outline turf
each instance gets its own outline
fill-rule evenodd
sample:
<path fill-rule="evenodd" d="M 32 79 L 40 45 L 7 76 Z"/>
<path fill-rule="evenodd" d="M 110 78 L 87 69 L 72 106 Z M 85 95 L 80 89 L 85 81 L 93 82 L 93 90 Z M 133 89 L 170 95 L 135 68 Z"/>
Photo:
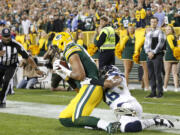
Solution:
<path fill-rule="evenodd" d="M 0 113 L 0 135 L 86 135 L 84 134 L 91 135 L 106 135 L 106 132 L 102 131 L 98 131 L 76 128 L 66 128 L 61 125 L 57 119 L 43 118 L 29 116 L 19 115 Z M 160 99 L 149 99 L 143 98 L 149 94 L 149 92 L 145 92 L 140 90 L 133 90 L 131 95 L 135 96 L 142 105 L 144 110 L 144 112 L 149 113 L 164 114 L 173 115 L 179 115 L 180 117 L 180 93 L 170 92 L 165 93 L 164 97 Z M 15 90 L 15 95 L 9 96 L 7 98 L 8 100 L 15 101 L 20 101 L 40 103 L 60 105 L 64 105 L 68 104 L 71 99 L 76 95 L 76 92 L 53 92 L 49 90 L 37 90 L 39 89 L 30 90 L 18 89 L 20 90 Z M 145 134 L 152 135 L 174 135 L 171 133 L 166 133 L 158 131 L 145 130 L 145 131 L 138 133 L 130 133 L 128 134 L 135 135 L 147 135 Z M 97 107 L 100 108 L 104 108 L 108 109 L 108 107 L 105 103 L 101 102 L 101 104 Z M 124 133 L 125 135 L 129 133 Z"/>
<path fill-rule="evenodd" d="M 151 113 L 162 114 L 175 115 L 180 116 L 180 93 L 171 92 L 167 92 L 165 93 L 163 98 L 155 99 L 151 99 L 143 98 L 149 94 L 149 92 L 145 92 L 140 90 L 134 90 L 130 92 L 132 93 L 132 95 L 136 97 L 138 101 L 142 104 L 144 112 Z M 37 90 L 39 89 L 33 90 L 25 90 L 21 89 L 19 90 L 15 90 L 15 92 L 16 94 L 12 96 L 8 96 L 8 100 L 22 101 L 29 102 L 33 102 L 49 104 L 64 105 L 68 104 L 71 99 L 76 95 L 76 92 L 53 92 L 49 90 Z M 105 108 L 108 109 L 108 107 L 105 103 L 101 102 L 101 104 L 97 107 L 101 108 Z"/>
<path fill-rule="evenodd" d="M 42 118 L 29 116 L 16 115 L 12 114 L 8 114 L 0 113 L 0 135 L 106 135 L 107 133 L 103 131 L 90 130 L 86 129 L 76 128 L 66 128 L 61 125 L 57 119 Z M 125 135 L 130 135 L 128 134 L 135 135 L 159 135 L 175 135 L 177 134 L 164 133 L 157 131 L 153 131 L 147 130 L 142 132 L 136 133 L 123 133 Z M 122 134 L 122 133 L 118 133 L 119 135 Z"/>

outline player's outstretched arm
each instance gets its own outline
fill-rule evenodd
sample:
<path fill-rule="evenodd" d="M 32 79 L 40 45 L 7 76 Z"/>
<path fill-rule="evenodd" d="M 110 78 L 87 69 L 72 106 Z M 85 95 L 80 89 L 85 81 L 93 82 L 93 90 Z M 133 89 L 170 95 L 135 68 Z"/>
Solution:
<path fill-rule="evenodd" d="M 112 88 L 121 84 L 122 80 L 123 79 L 119 76 L 115 76 L 111 79 L 107 79 L 101 78 L 97 80 L 96 79 L 86 78 L 83 82 L 82 80 L 81 85 L 90 84 L 95 85 L 99 85 L 105 88 L 105 89 L 108 88 Z"/>

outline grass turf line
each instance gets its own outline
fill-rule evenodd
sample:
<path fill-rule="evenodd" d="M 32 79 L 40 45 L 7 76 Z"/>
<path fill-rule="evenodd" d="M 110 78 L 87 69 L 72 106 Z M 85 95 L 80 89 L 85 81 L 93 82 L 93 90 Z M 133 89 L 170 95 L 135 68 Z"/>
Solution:
<path fill-rule="evenodd" d="M 80 128 L 67 128 L 62 126 L 57 119 L 45 118 L 41 118 L 37 117 L 20 115 L 10 114 L 0 113 L 0 135 L 104 135 L 108 134 L 104 131 L 91 130 Z M 131 135 L 146 135 L 144 134 L 153 135 L 176 135 L 178 134 L 166 133 L 157 131 L 145 130 L 145 131 L 137 133 L 131 133 Z M 122 134 L 125 135 L 129 135 L 129 133 L 124 133 Z M 120 135 L 123 133 L 119 133 L 117 133 Z"/>

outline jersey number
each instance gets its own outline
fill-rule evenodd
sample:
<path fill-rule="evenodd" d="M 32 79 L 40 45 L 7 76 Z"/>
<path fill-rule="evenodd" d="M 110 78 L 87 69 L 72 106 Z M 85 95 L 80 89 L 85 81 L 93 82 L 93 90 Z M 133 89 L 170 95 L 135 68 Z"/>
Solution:
<path fill-rule="evenodd" d="M 119 94 L 114 92 L 107 92 L 106 95 L 106 99 L 107 97 L 106 101 L 108 105 L 109 105 L 118 98 L 119 98 Z"/>

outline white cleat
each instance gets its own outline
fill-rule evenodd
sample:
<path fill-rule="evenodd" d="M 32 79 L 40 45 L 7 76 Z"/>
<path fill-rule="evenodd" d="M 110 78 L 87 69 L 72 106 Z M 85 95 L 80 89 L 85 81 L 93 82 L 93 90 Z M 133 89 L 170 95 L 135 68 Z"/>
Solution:
<path fill-rule="evenodd" d="M 171 121 L 164 118 L 161 118 L 158 116 L 153 119 L 154 121 L 156 126 L 164 126 L 169 128 L 173 128 L 174 126 L 174 125 Z"/>

